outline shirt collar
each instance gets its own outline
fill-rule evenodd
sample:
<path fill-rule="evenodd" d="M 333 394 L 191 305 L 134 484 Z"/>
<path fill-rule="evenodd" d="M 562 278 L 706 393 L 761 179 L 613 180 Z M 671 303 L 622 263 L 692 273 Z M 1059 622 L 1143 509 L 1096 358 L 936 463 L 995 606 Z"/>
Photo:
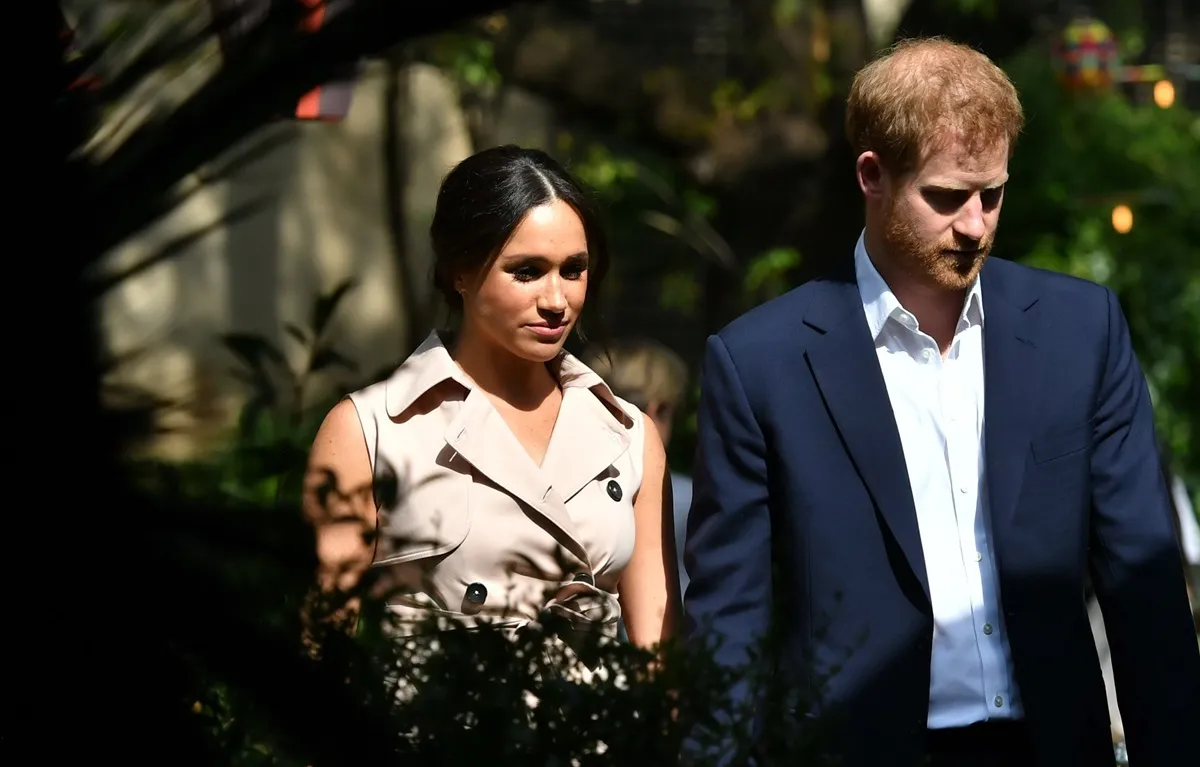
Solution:
<path fill-rule="evenodd" d="M 866 250 L 864 229 L 857 242 L 855 252 L 855 270 L 858 287 L 872 339 L 877 341 L 890 319 L 913 331 L 918 329 L 917 319 L 904 308 L 878 272 Z M 981 281 L 977 276 L 967 294 L 959 322 L 959 330 L 975 324 L 982 325 L 984 320 Z"/>

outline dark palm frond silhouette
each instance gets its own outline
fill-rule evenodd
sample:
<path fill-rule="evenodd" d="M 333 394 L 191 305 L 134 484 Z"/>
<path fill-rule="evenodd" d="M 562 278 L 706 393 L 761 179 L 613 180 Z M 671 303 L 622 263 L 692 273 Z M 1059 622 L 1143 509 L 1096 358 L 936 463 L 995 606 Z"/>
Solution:
<path fill-rule="evenodd" d="M 311 9 L 303 0 L 246 0 L 220 4 L 227 9 L 196 31 L 194 22 L 184 20 L 163 29 L 163 43 L 147 46 L 145 51 L 91 91 L 73 91 L 88 104 L 87 113 L 94 114 L 127 96 L 137 80 L 167 63 L 184 59 L 220 36 L 222 63 L 182 104 L 149 116 L 99 163 L 81 155 L 68 161 L 83 182 L 78 193 L 94 218 L 87 234 L 91 252 L 101 254 L 156 218 L 174 203 L 171 192 L 185 176 L 218 157 L 271 121 L 294 113 L 296 103 L 315 87 L 341 76 L 361 59 L 381 53 L 405 41 L 452 27 L 470 18 L 512 5 L 511 0 L 460 0 L 456 2 L 421 5 L 419 12 L 408 3 L 387 0 L 340 0 L 319 29 L 310 31 L 302 22 Z M 101 52 L 84 45 L 78 61 L 99 61 Z M 66 74 L 74 83 L 82 73 L 75 71 Z"/>

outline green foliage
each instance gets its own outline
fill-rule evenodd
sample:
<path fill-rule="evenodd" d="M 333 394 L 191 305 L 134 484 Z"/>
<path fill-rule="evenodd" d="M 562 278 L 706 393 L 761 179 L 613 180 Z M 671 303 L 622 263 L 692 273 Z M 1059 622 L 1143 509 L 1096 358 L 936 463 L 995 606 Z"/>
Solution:
<path fill-rule="evenodd" d="M 353 288 L 353 281 L 346 281 L 315 301 L 307 328 L 290 322 L 283 326 L 288 339 L 298 347 L 302 363 L 298 370 L 291 367 L 286 354 L 259 336 L 235 333 L 221 336 L 222 343 L 238 363 L 232 372 L 249 388 L 250 396 L 230 437 L 207 458 L 183 464 L 152 464 L 162 482 L 169 476 L 171 485 L 178 491 L 205 494 L 216 488 L 224 498 L 265 507 L 284 502 L 298 506 L 300 483 L 305 459 L 326 412 L 348 387 L 348 378 L 335 385 L 331 395 L 309 403 L 311 391 L 320 391 L 327 377 L 357 372 L 357 365 L 335 349 L 328 332 L 336 309 Z"/>
<path fill-rule="evenodd" d="M 1059 90 L 1044 51 L 1033 47 L 1007 64 L 1019 88 L 1030 119 L 1010 167 L 1011 176 L 1001 225 L 1000 246 L 1006 255 L 1030 264 L 1073 274 L 1111 286 L 1120 298 L 1155 401 L 1159 428 L 1193 487 L 1200 478 L 1200 298 L 1200 146 L 1192 132 L 1197 117 L 1179 106 L 1164 110 L 1150 104 L 1138 105 L 1120 93 L 1108 92 L 1072 96 Z M 1133 213 L 1133 227 L 1126 235 L 1116 232 L 1110 221 L 1116 205 L 1127 205 Z"/>
<path fill-rule="evenodd" d="M 606 210 L 614 251 L 653 255 L 636 266 L 636 273 L 659 282 L 659 304 L 688 317 L 695 317 L 702 297 L 701 280 L 705 264 L 715 264 L 732 272 L 738 265 L 728 242 L 710 224 L 716 212 L 716 201 L 687 180 L 679 169 L 649 153 L 617 149 L 598 141 L 581 140 L 565 132 L 559 136 L 558 150 L 569 159 L 572 172 L 597 195 Z"/>
<path fill-rule="evenodd" d="M 739 80 L 726 80 L 717 85 L 711 96 L 711 104 L 714 111 L 718 116 L 727 116 L 738 122 L 749 122 L 766 111 L 777 111 L 787 106 L 791 95 L 788 91 L 788 84 L 780 79 L 772 78 L 761 83 L 748 91 Z"/>
<path fill-rule="evenodd" d="M 743 282 L 743 291 L 749 301 L 753 304 L 761 303 L 781 295 L 790 288 L 789 273 L 800 265 L 801 259 L 799 252 L 792 248 L 774 248 L 756 257 L 748 264 Z"/>
<path fill-rule="evenodd" d="M 455 78 L 461 87 L 482 94 L 493 94 L 500 85 L 500 76 L 495 63 L 495 43 L 486 37 L 468 33 L 447 33 L 436 38 L 431 45 L 431 61 Z"/>
<path fill-rule="evenodd" d="M 956 13 L 966 16 L 977 15 L 988 19 L 995 18 L 997 11 L 997 0 L 938 0 L 939 5 L 943 7 L 945 12 Z"/>
<path fill-rule="evenodd" d="M 627 186 L 636 182 L 639 174 L 638 163 L 629 158 L 616 156 L 604 145 L 597 143 L 591 143 L 576 154 L 571 165 L 572 172 L 582 182 L 587 185 L 597 194 L 609 200 L 619 200 L 625 195 Z M 565 133 L 560 139 L 560 146 L 568 150 L 572 148 L 573 140 Z"/>

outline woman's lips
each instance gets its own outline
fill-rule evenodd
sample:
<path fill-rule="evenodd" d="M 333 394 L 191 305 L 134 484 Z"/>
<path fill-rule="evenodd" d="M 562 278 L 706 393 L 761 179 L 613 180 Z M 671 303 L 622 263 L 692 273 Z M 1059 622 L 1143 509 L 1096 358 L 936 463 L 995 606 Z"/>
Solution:
<path fill-rule="evenodd" d="M 555 340 L 562 336 L 565 332 L 567 327 L 565 324 L 553 325 L 526 325 L 527 328 L 540 338 L 547 340 Z"/>

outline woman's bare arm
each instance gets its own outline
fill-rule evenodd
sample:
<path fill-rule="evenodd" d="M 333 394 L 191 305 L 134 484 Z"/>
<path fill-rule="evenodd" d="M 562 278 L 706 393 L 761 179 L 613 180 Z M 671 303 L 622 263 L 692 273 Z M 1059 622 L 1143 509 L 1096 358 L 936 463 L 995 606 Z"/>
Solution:
<path fill-rule="evenodd" d="M 635 524 L 635 545 L 632 557 L 621 579 L 619 591 L 625 626 L 631 642 L 639 646 L 649 648 L 675 634 L 680 603 L 678 572 L 673 530 L 674 520 L 669 476 L 663 444 L 652 419 L 643 415 L 645 434 L 642 484 L 634 502 Z"/>
<path fill-rule="evenodd" d="M 327 414 L 314 441 L 305 474 L 304 495 L 304 513 L 315 529 L 320 583 L 323 589 L 345 591 L 353 588 L 370 565 L 374 552 L 373 535 L 377 515 L 373 492 L 373 474 L 363 432 L 354 403 L 344 398 Z"/>

